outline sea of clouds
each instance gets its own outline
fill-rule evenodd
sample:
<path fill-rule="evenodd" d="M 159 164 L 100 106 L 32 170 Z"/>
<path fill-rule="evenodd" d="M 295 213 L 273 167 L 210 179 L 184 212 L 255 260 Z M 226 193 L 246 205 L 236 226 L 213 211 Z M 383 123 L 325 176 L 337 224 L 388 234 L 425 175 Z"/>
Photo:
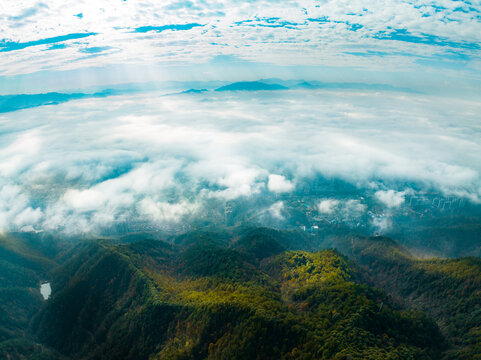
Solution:
<path fill-rule="evenodd" d="M 58 105 L 47 106 L 0 114 L 0 230 L 57 231 L 73 233 L 97 233 L 113 224 L 125 221 L 142 221 L 156 227 L 209 216 L 209 208 L 231 201 L 295 193 L 299 184 L 319 177 L 343 180 L 361 189 L 370 189 L 378 203 L 388 211 L 401 205 L 406 195 L 421 189 L 429 189 L 477 203 L 481 200 L 481 127 L 479 120 L 481 102 L 396 92 L 312 90 L 265 92 L 213 92 L 164 96 L 156 92 L 77 100 Z M 365 212 L 367 206 L 358 199 L 330 199 L 319 199 L 318 214 Z M 264 212 L 280 220 L 285 217 L 283 201 L 273 200 Z"/>

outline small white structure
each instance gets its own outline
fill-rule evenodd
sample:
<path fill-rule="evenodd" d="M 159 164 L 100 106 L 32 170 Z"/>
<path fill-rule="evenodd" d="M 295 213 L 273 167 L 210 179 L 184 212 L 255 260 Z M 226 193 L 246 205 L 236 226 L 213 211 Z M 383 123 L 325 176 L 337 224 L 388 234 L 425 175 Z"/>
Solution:
<path fill-rule="evenodd" d="M 44 299 L 44 300 L 48 300 L 50 298 L 51 294 L 51 286 L 49 282 L 42 282 L 40 286 L 40 292 Z"/>

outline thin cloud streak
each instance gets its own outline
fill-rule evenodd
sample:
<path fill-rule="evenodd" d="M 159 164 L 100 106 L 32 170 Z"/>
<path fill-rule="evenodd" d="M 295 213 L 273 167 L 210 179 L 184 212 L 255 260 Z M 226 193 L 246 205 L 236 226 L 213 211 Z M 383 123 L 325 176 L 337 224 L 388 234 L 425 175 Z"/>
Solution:
<path fill-rule="evenodd" d="M 92 0 L 81 2 L 70 0 L 49 2 L 48 6 L 31 0 L 24 2 L 6 2 L 0 15 L 0 51 L 5 52 L 0 59 L 0 66 L 4 75 L 11 76 L 55 69 L 61 71 L 118 64 L 131 65 L 161 65 L 206 63 L 219 55 L 234 56 L 245 61 L 270 63 L 280 66 L 335 66 L 354 67 L 370 71 L 422 71 L 443 66 L 459 74 L 476 73 L 480 68 L 481 25 L 479 4 L 469 4 L 448 0 L 411 2 L 403 0 L 392 0 L 381 2 L 377 0 L 361 1 L 334 0 L 321 3 L 308 0 L 281 2 L 259 1 L 166 1 L 120 1 L 109 6 Z M 102 54 L 101 59 L 81 56 L 85 48 L 116 48 L 118 51 Z M 68 41 L 69 46 L 59 47 L 59 43 L 74 39 L 79 41 Z"/>

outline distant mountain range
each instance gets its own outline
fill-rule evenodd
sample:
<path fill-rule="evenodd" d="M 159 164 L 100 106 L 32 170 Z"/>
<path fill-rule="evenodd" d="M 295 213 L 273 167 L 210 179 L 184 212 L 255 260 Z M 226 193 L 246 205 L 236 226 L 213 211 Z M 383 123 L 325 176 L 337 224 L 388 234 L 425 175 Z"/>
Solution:
<path fill-rule="evenodd" d="M 335 89 L 381 91 L 397 91 L 415 93 L 417 92 L 406 88 L 398 88 L 390 85 L 382 84 L 348 83 L 328 83 L 317 81 L 293 80 L 271 79 L 262 79 L 258 81 L 244 81 L 227 84 L 219 81 L 191 82 L 142 83 L 123 84 L 115 85 L 108 89 L 92 88 L 80 92 L 75 91 L 70 93 L 52 92 L 36 94 L 22 94 L 0 95 L 0 113 L 5 113 L 25 109 L 47 105 L 56 105 L 72 100 L 76 100 L 86 98 L 98 98 L 116 95 L 139 93 L 157 91 L 170 91 L 174 90 L 178 92 L 170 92 L 166 95 L 191 94 L 199 94 L 213 90 L 217 92 L 236 91 L 266 91 L 291 90 L 303 89 L 307 90 L 322 89 Z"/>
<path fill-rule="evenodd" d="M 385 84 L 348 83 L 311 81 L 299 80 L 265 79 L 262 79 L 258 81 L 248 81 L 236 82 L 219 87 L 214 91 L 262 91 L 307 89 L 305 90 L 324 89 L 335 89 L 358 90 L 381 91 L 397 91 L 413 93 L 418 93 L 410 88 L 400 88 Z"/>
<path fill-rule="evenodd" d="M 6 95 L 0 96 L 0 113 L 4 113 L 46 105 L 57 105 L 72 100 L 87 98 L 98 98 L 122 94 L 130 91 L 125 91 L 110 89 L 106 89 L 99 92 L 91 93 L 63 93 L 53 92 L 41 94 L 26 94 Z"/>
<path fill-rule="evenodd" d="M 268 79 L 261 79 L 258 81 L 268 84 L 279 84 L 294 89 L 344 89 L 363 90 L 386 91 L 396 91 L 412 93 L 419 93 L 419 92 L 409 88 L 397 87 L 387 84 L 366 83 L 352 82 L 323 82 L 315 80 L 286 80 L 275 78 Z"/>
<path fill-rule="evenodd" d="M 266 91 L 279 90 L 288 90 L 289 88 L 285 86 L 278 84 L 270 84 L 258 81 L 254 81 L 250 82 L 237 82 L 217 88 L 215 91 L 263 91 L 268 90 Z"/>
<path fill-rule="evenodd" d="M 183 91 L 180 93 L 185 94 L 193 94 L 191 93 L 197 94 L 202 93 L 208 91 L 207 89 L 191 89 Z"/>

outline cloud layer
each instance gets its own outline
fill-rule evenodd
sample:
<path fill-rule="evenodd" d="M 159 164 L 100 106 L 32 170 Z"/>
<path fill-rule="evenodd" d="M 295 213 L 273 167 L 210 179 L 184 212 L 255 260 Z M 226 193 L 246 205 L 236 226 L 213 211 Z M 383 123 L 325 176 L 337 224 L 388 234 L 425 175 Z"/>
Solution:
<path fill-rule="evenodd" d="M 481 105 L 477 102 L 411 94 L 321 90 L 290 90 L 281 92 L 213 92 L 168 96 L 152 93 L 75 100 L 67 103 L 0 114 L 0 226 L 2 230 L 28 229 L 77 232 L 98 232 L 125 222 L 146 224 L 157 228 L 195 219 L 224 219 L 224 204 L 238 199 L 273 198 L 265 207 L 273 218 L 282 219 L 284 204 L 274 198 L 295 193 L 302 182 L 312 183 L 316 178 L 341 179 L 360 189 L 370 189 L 381 206 L 390 210 L 402 205 L 407 188 L 434 191 L 479 202 L 481 198 L 481 130 L 478 117 Z M 366 207 L 360 199 L 351 198 L 340 201 L 319 199 L 319 213 L 332 214 L 365 213 Z"/>
<path fill-rule="evenodd" d="M 252 62 L 265 62 L 280 65 L 316 65 L 352 67 L 388 71 L 434 69 L 463 72 L 476 76 L 480 69 L 481 27 L 479 3 L 448 0 L 426 1 L 389 0 L 381 2 L 377 0 L 361 1 L 333 0 L 323 2 L 307 0 L 283 1 L 221 1 L 183 0 L 163 1 L 143 0 L 115 1 L 106 3 L 90 0 L 80 2 L 71 0 L 42 2 L 35 0 L 5 2 L 0 13 L 0 53 L 0 69 L 4 75 L 15 75 L 48 70 L 64 70 L 113 64 L 151 64 L 177 65 L 208 62 L 217 55 L 225 55 Z"/>

